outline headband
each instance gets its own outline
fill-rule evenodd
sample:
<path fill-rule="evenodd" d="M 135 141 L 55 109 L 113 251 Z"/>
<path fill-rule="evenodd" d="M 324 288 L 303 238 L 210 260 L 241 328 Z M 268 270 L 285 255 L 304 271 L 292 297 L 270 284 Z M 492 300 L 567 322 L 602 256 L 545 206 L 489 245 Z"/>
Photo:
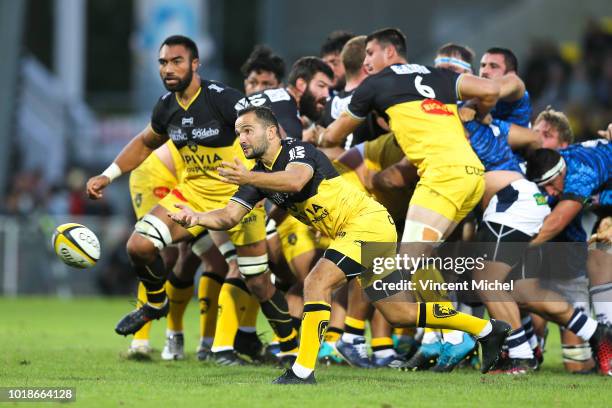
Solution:
<path fill-rule="evenodd" d="M 440 64 L 449 64 L 468 70 L 471 74 L 472 72 L 472 68 L 470 64 L 457 58 L 451 57 L 439 57 L 434 60 L 434 63 L 436 66 Z"/>
<path fill-rule="evenodd" d="M 542 186 L 546 184 L 556 177 L 562 172 L 565 167 L 565 162 L 562 156 L 558 163 L 546 172 L 539 178 L 532 180 L 534 182 L 539 186 Z"/>

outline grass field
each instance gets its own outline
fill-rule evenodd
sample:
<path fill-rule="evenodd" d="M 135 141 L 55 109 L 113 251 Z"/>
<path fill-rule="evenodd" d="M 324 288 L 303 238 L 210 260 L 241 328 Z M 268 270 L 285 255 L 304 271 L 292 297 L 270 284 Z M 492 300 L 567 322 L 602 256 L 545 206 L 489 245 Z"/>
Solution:
<path fill-rule="evenodd" d="M 612 379 L 594 375 L 584 376 L 565 374 L 562 369 L 557 330 L 551 330 L 545 365 L 539 373 L 518 377 L 481 374 L 468 369 L 448 374 L 399 372 L 392 370 L 360 370 L 343 367 L 321 367 L 317 372 L 318 386 L 273 386 L 269 382 L 282 372 L 274 367 L 216 367 L 209 363 L 198 362 L 194 353 L 197 343 L 197 311 L 194 303 L 187 311 L 186 362 L 162 362 L 157 354 L 152 362 L 128 361 L 121 357 L 128 346 L 129 339 L 118 336 L 112 331 L 116 321 L 131 308 L 130 300 L 91 298 L 72 300 L 59 300 L 51 298 L 0 298 L 0 342 L 2 353 L 0 360 L 0 386 L 60 386 L 75 387 L 77 393 L 75 406 L 92 407 L 247 407 L 416 407 L 608 407 L 612 406 Z M 157 324 L 152 333 L 153 345 L 159 351 L 163 345 L 163 324 Z M 36 405 L 52 406 L 56 404 L 45 402 Z M 20 407 L 36 404 L 18 403 Z M 0 407 L 12 404 L 0 402 Z"/>

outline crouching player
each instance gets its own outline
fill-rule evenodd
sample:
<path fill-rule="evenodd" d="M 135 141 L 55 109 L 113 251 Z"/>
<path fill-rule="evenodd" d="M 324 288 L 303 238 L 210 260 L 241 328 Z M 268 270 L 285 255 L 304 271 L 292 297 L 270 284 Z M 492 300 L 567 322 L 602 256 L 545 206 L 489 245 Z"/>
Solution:
<path fill-rule="evenodd" d="M 281 140 L 277 120 L 268 108 L 251 106 L 239 112 L 235 126 L 245 157 L 258 160 L 256 166 L 250 172 L 239 162 L 225 164 L 218 172 L 227 182 L 241 185 L 225 208 L 204 213 L 197 213 L 183 205 L 176 205 L 181 211 L 168 216 L 187 229 L 197 225 L 214 230 L 224 230 L 234 227 L 262 198 L 267 198 L 284 208 L 300 221 L 310 225 L 331 239 L 329 247 L 304 281 L 304 311 L 298 356 L 294 365 L 273 382 L 279 384 L 315 384 L 314 370 L 320 343 L 329 322 L 331 293 L 334 288 L 359 275 L 372 265 L 362 261 L 362 246 L 368 243 L 377 243 L 378 252 L 373 257 L 394 257 L 397 234 L 391 218 L 386 209 L 362 192 L 344 183 L 326 156 L 311 145 L 292 140 Z M 435 312 L 448 307 L 434 302 L 429 305 L 404 302 L 380 301 L 373 303 L 393 325 L 400 326 L 415 326 L 418 319 L 433 327 L 456 328 L 458 321 L 473 320 L 480 328 L 489 324 L 485 321 L 453 310 L 438 318 Z M 488 335 L 479 338 L 483 348 L 483 366 L 488 368 L 495 363 L 505 337 L 507 324 L 493 321 Z M 364 287 L 376 281 L 362 279 Z M 394 271 L 386 271 L 377 278 L 388 276 Z"/>

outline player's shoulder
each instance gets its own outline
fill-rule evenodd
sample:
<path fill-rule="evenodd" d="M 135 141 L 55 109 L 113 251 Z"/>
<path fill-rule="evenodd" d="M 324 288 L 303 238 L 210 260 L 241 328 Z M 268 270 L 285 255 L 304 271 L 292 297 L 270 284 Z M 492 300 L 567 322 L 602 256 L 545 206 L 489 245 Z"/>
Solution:
<path fill-rule="evenodd" d="M 276 88 L 272 89 L 269 89 L 252 94 L 247 97 L 251 105 L 260 106 L 272 103 L 272 104 L 279 103 L 285 101 L 291 101 L 292 97 L 286 89 L 287 88 Z"/>
<path fill-rule="evenodd" d="M 202 79 L 201 86 L 212 99 L 229 99 L 233 100 L 235 99 L 244 97 L 244 94 L 240 91 L 219 81 Z"/>

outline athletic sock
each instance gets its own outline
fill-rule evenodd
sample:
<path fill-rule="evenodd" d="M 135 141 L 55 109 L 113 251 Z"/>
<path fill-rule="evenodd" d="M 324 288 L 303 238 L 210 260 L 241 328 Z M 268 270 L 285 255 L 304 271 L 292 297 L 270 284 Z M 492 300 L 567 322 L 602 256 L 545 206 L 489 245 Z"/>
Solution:
<path fill-rule="evenodd" d="M 134 342 L 136 340 L 149 342 L 151 325 L 153 322 L 149 321 L 139 330 L 135 333 L 132 344 L 135 345 Z M 138 308 L 142 307 L 147 301 L 146 289 L 142 282 L 139 282 L 138 287 L 137 299 L 138 301 Z"/>
<path fill-rule="evenodd" d="M 332 345 L 336 343 L 341 337 L 343 333 L 343 330 L 339 328 L 335 327 L 328 327 L 324 336 L 324 341 L 329 344 Z"/>
<path fill-rule="evenodd" d="M 235 278 L 230 278 L 225 281 L 220 290 L 218 307 L 219 311 L 213 344 L 212 351 L 216 352 L 233 349 L 236 334 L 239 327 L 239 317 L 241 313 L 239 309 L 240 304 L 245 305 L 248 301 L 249 293 L 245 283 L 241 279 Z"/>
<path fill-rule="evenodd" d="M 397 354 L 393 347 L 393 341 L 391 337 L 379 337 L 377 338 L 372 338 L 371 343 L 372 350 L 376 358 L 384 358 L 397 355 Z"/>
<path fill-rule="evenodd" d="M 247 298 L 243 298 L 241 297 L 240 301 L 246 301 L 245 305 L 239 305 L 239 309 L 243 311 L 240 318 L 239 322 L 240 330 L 246 332 L 255 332 L 257 324 L 257 317 L 260 309 L 260 305 L 258 300 L 255 296 L 251 295 Z"/>
<path fill-rule="evenodd" d="M 219 294 L 223 283 L 223 278 L 210 272 L 204 272 L 200 278 L 198 288 L 198 298 L 200 314 L 200 339 L 206 341 L 210 346 L 215 335 L 216 323 L 217 322 Z"/>
<path fill-rule="evenodd" d="M 508 354 L 510 358 L 526 359 L 530 359 L 534 357 L 532 348 L 530 346 L 524 331 L 523 326 L 518 329 L 512 331 L 505 341 L 508 348 Z"/>
<path fill-rule="evenodd" d="M 193 280 L 184 281 L 180 279 L 172 272 L 171 272 L 167 281 L 166 282 L 166 291 L 170 304 L 169 313 L 167 319 L 167 329 L 173 332 L 183 332 L 183 319 L 185 311 L 194 293 Z"/>
<path fill-rule="evenodd" d="M 573 314 L 569 321 L 566 325 L 566 328 L 572 332 L 585 341 L 589 340 L 595 332 L 597 328 L 597 321 L 596 321 L 588 316 L 582 311 L 576 308 Z"/>
<path fill-rule="evenodd" d="M 291 317 L 288 311 L 288 306 L 285 298 L 282 292 L 276 289 L 273 295 L 268 301 L 263 302 L 260 304 L 262 313 L 265 315 L 270 325 L 279 339 L 279 345 L 282 353 L 293 353 L 297 352 L 297 332 L 293 327 Z"/>
<path fill-rule="evenodd" d="M 455 330 L 442 330 L 442 334 L 441 336 L 444 342 L 444 343 L 448 343 L 453 345 L 457 345 L 462 343 L 464 339 L 464 333 L 463 331 Z"/>
<path fill-rule="evenodd" d="M 353 344 L 354 339 L 359 338 L 363 338 L 365 334 L 365 320 L 356 319 L 346 315 L 345 319 L 345 323 L 344 332 L 341 337 L 343 342 Z"/>
<path fill-rule="evenodd" d="M 300 338 L 300 345 L 297 358 L 292 368 L 294 373 L 301 378 L 306 378 L 314 371 L 321 342 L 324 336 L 331 314 L 331 306 L 325 302 L 306 302 L 304 305 L 302 327 Z"/>
<path fill-rule="evenodd" d="M 417 327 L 439 328 L 454 329 L 464 331 L 479 338 L 486 336 L 491 330 L 491 325 L 489 321 L 459 312 L 455 310 L 450 302 L 430 302 L 426 303 L 417 303 L 418 307 Z"/>
<path fill-rule="evenodd" d="M 537 336 L 533 324 L 533 320 L 529 314 L 521 319 L 521 323 L 524 330 L 526 336 L 531 348 L 534 349 L 539 345 Z"/>
<path fill-rule="evenodd" d="M 602 323 L 612 323 L 612 282 L 601 285 L 592 286 L 589 290 L 592 301 L 593 307 L 597 320 Z"/>

